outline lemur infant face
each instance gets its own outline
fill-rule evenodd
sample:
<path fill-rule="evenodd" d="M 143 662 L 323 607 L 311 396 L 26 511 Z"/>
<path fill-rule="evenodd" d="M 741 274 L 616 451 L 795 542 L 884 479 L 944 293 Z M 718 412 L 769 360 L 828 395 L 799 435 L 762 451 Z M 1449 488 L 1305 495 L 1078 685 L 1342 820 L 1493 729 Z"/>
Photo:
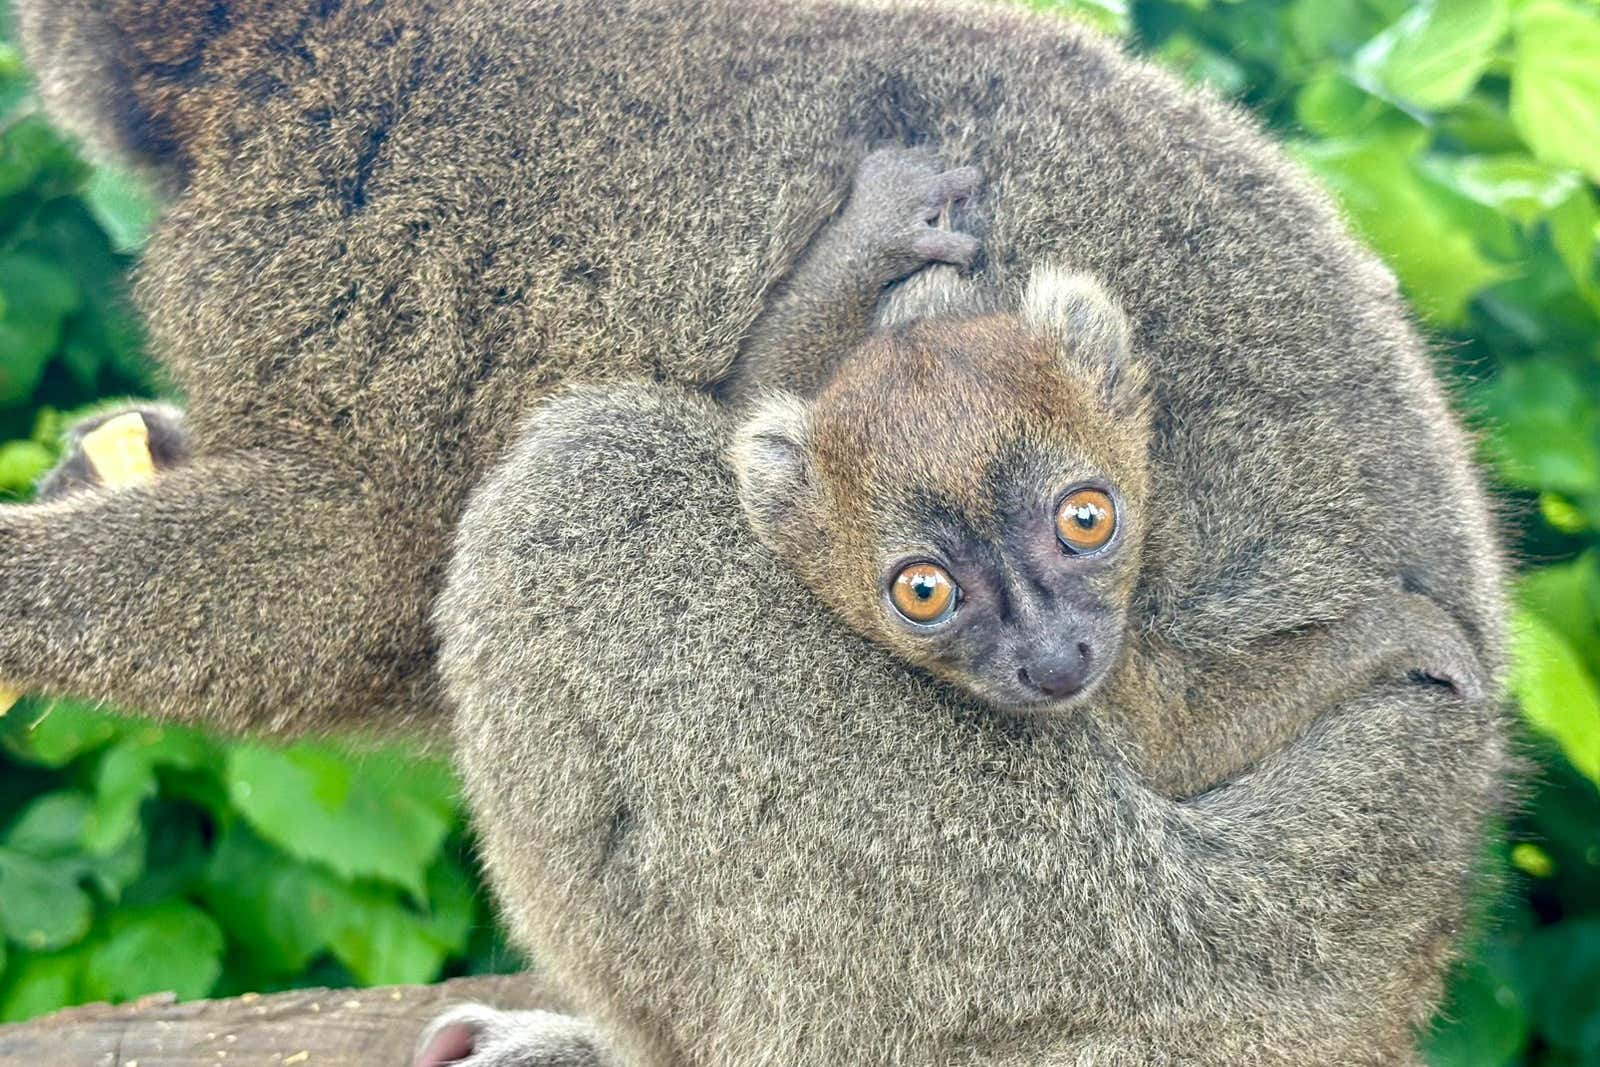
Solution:
<path fill-rule="evenodd" d="M 746 509 L 762 539 L 850 624 L 911 662 L 1007 711 L 1042 711 L 1069 706 L 1095 690 L 1118 656 L 1138 570 L 1149 426 L 1134 374 L 1110 354 L 1085 350 L 1104 338 L 1068 339 L 1042 332 L 1015 315 L 920 324 L 868 340 L 813 401 L 776 400 L 752 419 L 735 452 Z"/>
<path fill-rule="evenodd" d="M 879 532 L 876 546 L 882 562 L 875 587 L 877 618 L 866 619 L 868 605 L 833 604 L 906 659 L 1006 710 L 1032 710 L 1067 706 L 1096 689 L 1121 648 L 1128 596 L 1137 552 L 1128 548 L 1133 518 L 1120 488 L 1099 470 L 1040 449 L 994 464 L 995 507 L 976 513 L 934 485 L 916 488 L 922 502 L 904 510 L 882 500 L 891 517 Z"/>

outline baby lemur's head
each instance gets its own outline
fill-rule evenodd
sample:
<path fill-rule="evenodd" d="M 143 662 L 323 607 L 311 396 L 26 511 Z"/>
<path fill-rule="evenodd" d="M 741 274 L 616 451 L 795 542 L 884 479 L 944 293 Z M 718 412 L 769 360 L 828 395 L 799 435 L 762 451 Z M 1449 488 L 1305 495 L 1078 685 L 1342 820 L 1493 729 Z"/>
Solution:
<path fill-rule="evenodd" d="M 786 394 L 768 397 L 742 428 L 732 453 L 745 509 L 759 537 L 852 625 L 909 660 L 1007 710 L 1047 710 L 1084 697 L 1104 678 L 1119 651 L 1138 564 L 1149 430 L 1140 369 L 1131 359 L 1125 317 L 1095 282 L 1086 277 L 1043 268 L 1033 276 L 1019 313 L 934 318 L 876 334 L 863 344 L 811 402 Z"/>

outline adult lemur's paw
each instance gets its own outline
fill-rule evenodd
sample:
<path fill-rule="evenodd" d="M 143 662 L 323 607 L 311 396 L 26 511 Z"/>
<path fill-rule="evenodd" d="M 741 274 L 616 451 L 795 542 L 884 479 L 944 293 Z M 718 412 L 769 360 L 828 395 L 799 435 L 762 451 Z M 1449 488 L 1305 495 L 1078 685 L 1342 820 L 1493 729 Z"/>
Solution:
<path fill-rule="evenodd" d="M 183 412 L 176 407 L 160 404 L 145 404 L 107 410 L 83 420 L 71 427 L 61 461 L 40 479 L 36 487 L 36 499 L 44 502 L 78 491 L 103 485 L 103 481 L 84 445 L 85 438 L 111 420 L 136 413 L 143 421 L 148 437 L 151 463 L 157 473 L 186 462 L 189 456 L 189 448 L 183 425 Z"/>
<path fill-rule="evenodd" d="M 577 1019 L 545 1011 L 503 1011 L 479 1004 L 469 1004 L 453 1009 L 435 1020 L 419 1040 L 412 1067 L 615 1067 L 616 1062 L 593 1025 Z"/>
<path fill-rule="evenodd" d="M 869 154 L 859 168 L 846 209 L 846 224 L 854 229 L 867 254 L 884 265 L 884 284 L 908 275 L 930 263 L 945 263 L 961 267 L 969 266 L 980 247 L 976 237 L 937 225 L 950 206 L 973 195 L 981 183 L 981 173 L 972 166 L 947 169 L 934 153 L 926 149 L 884 148 Z"/>

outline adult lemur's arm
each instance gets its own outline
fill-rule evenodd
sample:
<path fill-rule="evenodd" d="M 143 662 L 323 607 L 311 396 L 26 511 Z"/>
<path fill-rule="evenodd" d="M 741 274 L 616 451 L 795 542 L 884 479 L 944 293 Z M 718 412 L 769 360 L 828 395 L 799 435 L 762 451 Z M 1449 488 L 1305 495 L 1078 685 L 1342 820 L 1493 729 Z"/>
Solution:
<path fill-rule="evenodd" d="M 530 435 L 480 491 L 463 524 L 449 588 L 437 613 L 465 776 L 492 873 L 520 939 L 581 994 L 605 1037 L 630 1063 L 673 1064 L 683 1047 L 718 1049 L 717 1063 L 955 1062 L 980 1064 L 1349 1062 L 1354 1048 L 1384 1063 L 1414 1062 L 1405 1012 L 1421 975 L 1434 974 L 1461 922 L 1460 887 L 1479 845 L 1480 815 L 1500 802 L 1502 740 L 1495 705 L 1386 675 L 1323 714 L 1310 733 L 1251 773 L 1188 802 L 1172 802 L 1145 788 L 1099 737 L 1092 708 L 1049 721 L 1005 722 L 909 673 L 835 623 L 748 536 L 724 468 L 725 416 L 681 394 L 645 387 L 575 394 L 540 411 Z M 492 1056 L 469 1064 L 545 1063 Z M 516 1048 L 498 1029 L 494 1049 Z"/>

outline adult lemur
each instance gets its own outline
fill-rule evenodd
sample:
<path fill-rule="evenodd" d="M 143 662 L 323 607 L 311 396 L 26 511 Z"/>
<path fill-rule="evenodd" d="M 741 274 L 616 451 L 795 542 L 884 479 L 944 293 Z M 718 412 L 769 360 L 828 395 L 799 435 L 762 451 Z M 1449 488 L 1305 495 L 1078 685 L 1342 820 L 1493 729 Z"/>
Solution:
<path fill-rule="evenodd" d="M 157 352 L 186 396 L 190 458 L 150 486 L 0 511 L 0 680 L 245 728 L 421 727 L 441 717 L 429 616 L 468 492 L 506 451 L 522 418 L 556 383 L 653 377 L 698 388 L 724 377 L 775 283 L 837 204 L 870 146 L 928 143 L 987 176 L 971 207 L 987 282 L 1012 291 L 1046 259 L 1093 274 L 1123 301 L 1153 380 L 1152 516 L 1130 618 L 1154 650 L 1267 649 L 1401 588 L 1433 601 L 1462 628 L 1491 672 L 1503 656 L 1500 556 L 1460 437 L 1388 277 L 1347 238 L 1323 199 L 1238 116 L 1061 22 L 996 6 L 720 0 L 546 3 L 493 0 L 21 0 L 21 30 L 55 115 L 160 174 L 175 196 L 148 249 L 137 292 Z M 715 462 L 724 441 L 696 402 L 625 390 L 544 413 L 521 464 L 540 519 L 485 504 L 461 558 L 505 578 L 519 552 L 549 573 L 525 619 L 550 621 L 515 658 L 446 629 L 504 690 L 462 686 L 465 766 L 514 923 L 625 1040 L 697 1062 L 1046 1059 L 1096 1058 L 1146 1062 L 1167 1036 L 1191 1058 L 1357 1060 L 1369 1049 L 1397 1050 L 1434 1001 L 1481 823 L 1498 798 L 1501 738 L 1490 704 L 1379 682 L 1255 774 L 1181 805 L 1146 794 L 1076 725 L 1013 738 L 818 619 L 747 543 Z M 552 732 L 611 772 L 662 773 L 617 757 L 605 710 L 661 709 L 639 728 L 682 731 L 669 795 L 640 799 L 635 780 L 568 782 L 579 820 L 532 827 L 520 801 L 565 779 L 473 753 L 491 701 L 503 746 L 525 750 L 530 692 L 583 728 Z M 528 840 L 551 832 L 604 877 L 591 912 L 518 911 Z M 689 817 L 682 841 L 729 846 L 747 881 L 690 869 L 675 888 L 647 845 L 673 813 Z M 648 994 L 631 1007 L 602 997 L 620 945 L 652 947 Z M 1190 779 L 1229 779 L 1260 746 L 1242 736 Z M 810 879 L 848 923 L 830 945 L 813 895 L 781 888 Z M 681 924 L 656 946 L 615 938 L 663 919 Z M 569 474 L 595 478 L 598 494 L 544 491 Z M 829 781 L 843 772 L 885 785 L 877 797 Z M 780 826 L 795 846 L 775 856 L 760 845 Z M 919 912 L 935 940 L 900 938 Z M 485 589 L 461 565 L 459 598 Z M 1176 668 L 1160 685 L 1198 684 Z"/>

